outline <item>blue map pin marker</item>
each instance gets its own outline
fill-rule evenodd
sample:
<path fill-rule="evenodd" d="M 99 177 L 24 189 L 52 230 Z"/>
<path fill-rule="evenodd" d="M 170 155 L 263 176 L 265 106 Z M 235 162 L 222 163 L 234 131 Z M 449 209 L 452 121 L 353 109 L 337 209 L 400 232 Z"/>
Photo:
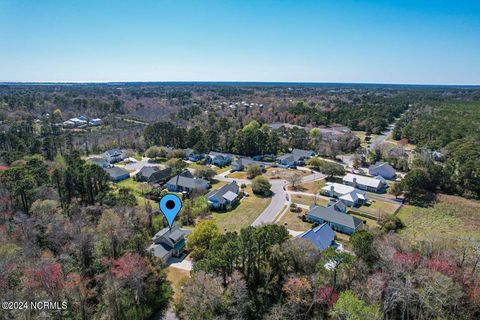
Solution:
<path fill-rule="evenodd" d="M 177 196 L 173 194 L 167 194 L 160 199 L 159 206 L 161 211 L 166 219 L 170 229 L 171 229 L 174 220 L 177 215 L 180 211 L 182 207 L 182 203 L 181 199 Z"/>

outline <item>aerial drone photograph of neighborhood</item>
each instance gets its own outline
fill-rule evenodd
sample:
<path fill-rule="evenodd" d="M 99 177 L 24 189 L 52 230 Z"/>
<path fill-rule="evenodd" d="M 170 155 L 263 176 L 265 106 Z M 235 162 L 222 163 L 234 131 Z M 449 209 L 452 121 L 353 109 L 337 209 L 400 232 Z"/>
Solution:
<path fill-rule="evenodd" d="M 339 320 L 480 319 L 480 1 L 389 1 L 355 0 L 336 1 L 250 0 L 30 1 L 0 0 L 0 241 L 0 319 L 186 320 L 191 319 Z"/>

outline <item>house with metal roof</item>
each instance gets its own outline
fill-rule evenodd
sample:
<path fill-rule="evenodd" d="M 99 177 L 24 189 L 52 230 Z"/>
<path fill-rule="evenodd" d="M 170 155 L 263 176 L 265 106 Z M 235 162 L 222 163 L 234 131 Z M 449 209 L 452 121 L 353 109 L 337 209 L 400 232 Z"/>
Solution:
<path fill-rule="evenodd" d="M 376 164 L 369 167 L 369 174 L 373 176 L 380 176 L 386 179 L 390 180 L 394 180 L 396 176 L 396 172 L 394 168 L 389 164 L 384 162 L 377 162 Z"/>
<path fill-rule="evenodd" d="M 325 186 L 321 188 L 320 193 L 327 196 L 334 198 L 338 198 L 340 200 L 346 205 L 350 207 L 355 207 L 363 204 L 367 202 L 368 198 L 366 192 L 347 185 L 337 183 L 327 182 Z"/>
<path fill-rule="evenodd" d="M 331 227 L 328 223 L 324 223 L 307 231 L 299 235 L 298 237 L 304 239 L 308 240 L 318 248 L 319 250 L 324 251 L 329 247 L 334 244 L 335 233 Z"/>
<path fill-rule="evenodd" d="M 387 184 L 384 179 L 377 177 L 370 177 L 364 176 L 348 173 L 342 180 L 345 185 L 351 186 L 359 189 L 378 193 L 382 193 L 386 190 Z"/>
<path fill-rule="evenodd" d="M 170 179 L 167 183 L 167 187 L 168 191 L 173 192 L 185 192 L 200 191 L 200 192 L 208 190 L 210 188 L 210 184 L 207 180 L 196 178 L 192 175 L 190 171 L 184 170 L 182 173 Z"/>
<path fill-rule="evenodd" d="M 109 176 L 111 181 L 116 182 L 117 182 L 128 179 L 130 176 L 129 172 L 121 168 L 117 167 L 111 167 L 109 168 L 104 168 L 104 169 L 107 173 Z"/>
<path fill-rule="evenodd" d="M 186 239 L 188 232 L 174 225 L 171 229 L 167 227 L 161 230 L 155 234 L 152 238 L 153 244 L 149 246 L 147 250 L 151 252 L 155 257 L 160 258 L 163 262 L 167 262 L 170 257 L 178 257 L 182 255 L 184 251 Z"/>
<path fill-rule="evenodd" d="M 313 206 L 306 214 L 307 219 L 317 222 L 321 224 L 328 223 L 333 230 L 341 232 L 347 234 L 352 234 L 357 231 L 362 229 L 364 221 L 356 217 L 349 214 L 337 211 L 335 209 L 333 206 L 329 207 Z"/>
<path fill-rule="evenodd" d="M 143 166 L 136 175 L 136 181 L 139 182 L 146 182 L 154 184 L 163 183 L 165 183 L 170 176 L 171 176 L 172 170 L 170 167 L 166 167 L 162 169 L 156 166 Z"/>
<path fill-rule="evenodd" d="M 233 206 L 238 202 L 240 191 L 238 184 L 234 181 L 230 183 L 223 186 L 218 189 L 212 191 L 207 194 L 208 203 L 212 209 L 220 210 L 224 210 L 229 206 Z"/>

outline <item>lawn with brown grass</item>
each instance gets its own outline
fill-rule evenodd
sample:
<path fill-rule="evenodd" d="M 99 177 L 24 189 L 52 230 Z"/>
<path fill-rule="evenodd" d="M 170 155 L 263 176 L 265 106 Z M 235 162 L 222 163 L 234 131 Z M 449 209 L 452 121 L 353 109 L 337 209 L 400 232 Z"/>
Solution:
<path fill-rule="evenodd" d="M 230 173 L 226 176 L 227 178 L 238 179 L 247 179 L 247 173 L 244 171 L 237 171 Z"/>
<path fill-rule="evenodd" d="M 291 196 L 291 201 L 294 203 L 306 205 L 310 206 L 311 205 L 315 204 L 321 206 L 325 206 L 330 202 L 326 199 L 321 197 L 317 197 L 316 202 L 313 196 L 301 195 L 295 194 Z"/>
<path fill-rule="evenodd" d="M 277 224 L 282 225 L 289 229 L 296 231 L 305 231 L 309 230 L 312 226 L 312 224 L 307 222 L 302 221 L 300 217 L 306 213 L 307 211 L 306 209 L 302 209 L 302 211 L 298 213 L 296 212 L 292 212 L 288 209 L 278 222 L 277 220 Z"/>
<path fill-rule="evenodd" d="M 293 175 L 296 174 L 303 177 L 308 175 L 311 174 L 309 171 L 293 169 L 281 168 L 275 167 L 277 168 L 268 168 L 265 174 L 264 174 L 267 178 L 272 179 L 286 179 L 288 182 L 288 178 Z"/>
<path fill-rule="evenodd" d="M 413 241 L 426 240 L 445 240 L 461 238 L 472 238 L 480 241 L 480 202 L 466 199 L 456 196 L 438 195 L 436 202 L 432 207 L 426 208 L 422 208 L 410 206 L 405 209 L 400 210 L 399 215 L 405 224 L 405 228 L 400 231 L 400 235 L 407 237 Z"/>
<path fill-rule="evenodd" d="M 176 268 L 170 266 L 166 269 L 167 273 L 167 280 L 171 283 L 173 291 L 173 297 L 174 301 L 179 298 L 181 292 L 181 288 L 190 275 L 189 271 L 184 270 Z"/>
<path fill-rule="evenodd" d="M 324 179 L 322 180 L 314 181 L 300 184 L 294 188 L 292 186 L 288 186 L 288 189 L 292 191 L 297 191 L 315 194 L 319 194 L 321 188 L 325 186 L 325 181 Z"/>

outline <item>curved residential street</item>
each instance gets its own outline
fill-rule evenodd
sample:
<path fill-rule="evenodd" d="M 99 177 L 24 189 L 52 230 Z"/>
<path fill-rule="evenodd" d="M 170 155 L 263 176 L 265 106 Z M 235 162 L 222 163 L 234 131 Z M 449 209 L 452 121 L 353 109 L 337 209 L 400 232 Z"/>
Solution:
<path fill-rule="evenodd" d="M 271 203 L 267 207 L 257 218 L 252 224 L 252 226 L 257 226 L 274 222 L 277 216 L 283 211 L 284 207 L 290 205 L 290 199 L 288 195 L 290 193 L 287 189 L 288 182 L 283 179 L 271 179 L 270 182 L 272 186 L 271 190 L 273 193 Z M 214 177 L 216 179 L 220 181 L 230 182 L 235 181 L 240 184 L 250 184 L 252 180 L 246 179 L 239 179 L 229 178 L 225 177 L 230 173 L 230 170 Z M 317 172 L 303 177 L 301 181 L 303 183 L 315 181 L 324 179 L 326 177 L 321 173 Z"/>

